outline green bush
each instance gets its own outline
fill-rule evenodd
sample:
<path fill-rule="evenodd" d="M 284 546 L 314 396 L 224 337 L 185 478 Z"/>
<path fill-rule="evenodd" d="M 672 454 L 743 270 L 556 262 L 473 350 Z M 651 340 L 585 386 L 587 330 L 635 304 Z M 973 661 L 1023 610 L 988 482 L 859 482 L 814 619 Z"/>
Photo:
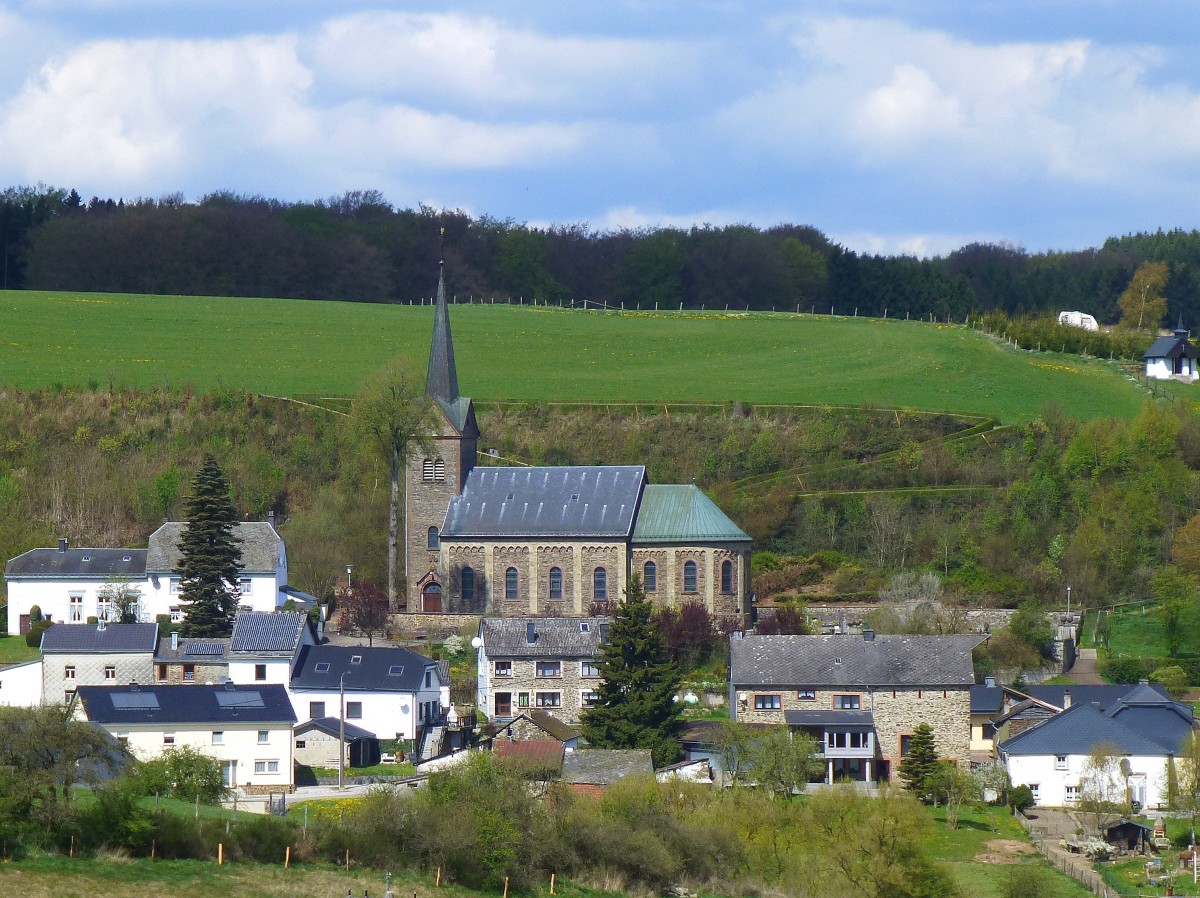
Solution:
<path fill-rule="evenodd" d="M 81 837 L 81 847 L 85 850 L 95 850 L 103 847 L 124 848 L 138 855 L 148 855 L 155 830 L 153 814 L 140 806 L 142 794 L 137 784 L 123 779 L 93 790 L 95 801 L 82 809 L 78 820 Z"/>
<path fill-rule="evenodd" d="M 53 621 L 40 619 L 36 622 L 32 623 L 25 637 L 26 645 L 32 648 L 39 648 L 42 636 L 45 631 L 54 625 Z"/>
<path fill-rule="evenodd" d="M 285 856 L 287 847 L 295 848 L 299 834 L 296 824 L 285 818 L 255 815 L 240 816 L 237 825 L 232 828 L 229 850 L 235 859 L 250 860 L 266 863 L 279 863 Z"/>
<path fill-rule="evenodd" d="M 1182 667 L 1176 665 L 1156 669 L 1149 677 L 1150 682 L 1163 685 L 1173 696 L 1179 696 L 1188 691 L 1189 684 L 1189 675 Z"/>
<path fill-rule="evenodd" d="M 1011 810 L 1015 812 L 1022 812 L 1034 806 L 1035 802 L 1031 788 L 1027 785 L 1022 784 L 1011 789 L 1009 793 L 1008 804 Z"/>
<path fill-rule="evenodd" d="M 197 800 L 206 804 L 214 804 L 220 801 L 226 791 L 224 784 L 220 761 L 188 746 L 170 748 L 157 758 L 139 764 L 136 774 L 136 779 L 144 795 L 161 795 L 188 801 Z"/>
<path fill-rule="evenodd" d="M 1010 868 L 1008 875 L 1000 885 L 999 898 L 1050 898 L 1056 891 L 1054 885 L 1043 869 L 1035 865 L 1016 865 Z"/>

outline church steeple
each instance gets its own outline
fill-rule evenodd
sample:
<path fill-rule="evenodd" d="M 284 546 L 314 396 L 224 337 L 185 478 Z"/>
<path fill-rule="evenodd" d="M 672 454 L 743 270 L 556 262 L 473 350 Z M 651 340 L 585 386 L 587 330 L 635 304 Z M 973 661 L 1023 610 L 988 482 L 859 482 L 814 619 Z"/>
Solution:
<path fill-rule="evenodd" d="M 427 379 L 427 395 L 453 406 L 459 398 L 459 391 L 454 351 L 444 285 L 444 262 L 439 262 L 439 276 L 433 332 L 429 360 Z"/>

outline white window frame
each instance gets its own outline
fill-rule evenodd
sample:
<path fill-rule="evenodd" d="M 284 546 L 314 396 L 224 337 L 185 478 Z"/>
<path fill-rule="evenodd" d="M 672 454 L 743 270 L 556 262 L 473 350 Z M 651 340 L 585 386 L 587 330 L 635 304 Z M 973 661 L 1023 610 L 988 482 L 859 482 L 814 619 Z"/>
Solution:
<path fill-rule="evenodd" d="M 279 773 L 279 763 L 278 759 L 264 759 L 260 760 L 256 759 L 254 762 L 254 771 L 256 775 L 267 775 Z"/>
<path fill-rule="evenodd" d="M 213 731 L 211 735 L 211 745 L 224 745 L 224 731 Z"/>
<path fill-rule="evenodd" d="M 185 614 L 181 606 L 170 606 L 169 611 L 170 621 L 173 623 L 182 623 L 185 617 Z"/>
<path fill-rule="evenodd" d="M 777 711 L 782 710 L 782 694 L 774 693 L 768 694 L 754 694 L 754 710 L 759 711 Z"/>
<path fill-rule="evenodd" d="M 238 583 L 238 591 L 240 595 L 247 595 L 251 593 L 253 589 L 253 578 L 239 578 Z"/>
<path fill-rule="evenodd" d="M 1054 762 L 1054 770 L 1069 770 L 1069 760 L 1067 755 L 1056 755 Z"/>
<path fill-rule="evenodd" d="M 861 710 L 861 695 L 857 694 L 835 694 L 833 697 L 833 709 L 838 710 Z"/>
<path fill-rule="evenodd" d="M 270 730 L 257 730 L 257 744 L 262 745 L 269 744 Z"/>
<path fill-rule="evenodd" d="M 66 665 L 64 668 L 64 680 L 76 680 L 76 669 L 75 665 Z"/>
<path fill-rule="evenodd" d="M 598 678 L 602 676 L 599 662 L 592 660 L 580 660 L 580 676 L 584 678 Z"/>
<path fill-rule="evenodd" d="M 562 707 L 562 693 L 557 691 L 553 692 L 535 692 L 534 699 L 534 708 L 549 708 L 556 709 Z"/>
<path fill-rule="evenodd" d="M 79 592 L 69 594 L 69 619 L 71 623 L 82 623 L 84 619 L 83 610 L 84 594 Z"/>
<path fill-rule="evenodd" d="M 1081 794 L 1081 787 L 1078 785 L 1066 785 L 1064 789 L 1064 803 L 1076 803 L 1080 800 Z"/>
<path fill-rule="evenodd" d="M 176 744 L 176 736 L 174 732 L 169 733 L 163 733 L 163 746 L 172 746 Z"/>
<path fill-rule="evenodd" d="M 109 664 L 104 666 L 103 675 L 104 680 L 109 681 L 116 681 L 116 668 L 115 664 Z"/>

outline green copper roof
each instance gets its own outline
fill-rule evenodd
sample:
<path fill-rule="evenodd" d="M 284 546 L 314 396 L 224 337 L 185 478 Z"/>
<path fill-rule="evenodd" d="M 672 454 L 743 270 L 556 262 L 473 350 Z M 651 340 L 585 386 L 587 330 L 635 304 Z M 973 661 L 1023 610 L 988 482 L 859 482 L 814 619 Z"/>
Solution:
<path fill-rule="evenodd" d="M 751 538 L 731 520 L 694 484 L 648 484 L 644 490 L 633 534 L 633 543 L 683 542 L 688 543 L 733 542 L 750 542 Z"/>

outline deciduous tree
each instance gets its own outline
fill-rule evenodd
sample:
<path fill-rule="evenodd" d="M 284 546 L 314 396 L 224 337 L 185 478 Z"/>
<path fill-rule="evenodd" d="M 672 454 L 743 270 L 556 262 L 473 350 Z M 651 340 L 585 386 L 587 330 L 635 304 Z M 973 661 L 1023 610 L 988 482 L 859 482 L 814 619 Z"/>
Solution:
<path fill-rule="evenodd" d="M 369 645 L 373 645 L 373 634 L 386 628 L 389 617 L 389 604 L 387 595 L 381 587 L 371 581 L 361 580 L 351 586 L 339 590 L 337 604 L 340 624 L 352 630 L 357 630 L 368 638 Z"/>
<path fill-rule="evenodd" d="M 354 426 L 388 466 L 390 481 L 387 596 L 390 610 L 395 611 L 399 607 L 397 570 L 401 490 L 401 478 L 406 470 L 410 452 L 415 447 L 428 448 L 434 425 L 433 406 L 426 392 L 423 380 L 408 362 L 395 361 L 383 367 L 362 386 L 353 403 Z"/>
<path fill-rule="evenodd" d="M 1118 300 L 1122 315 L 1120 323 L 1122 327 L 1138 330 L 1147 329 L 1156 330 L 1167 312 L 1167 302 L 1164 292 L 1169 276 L 1167 263 L 1147 261 L 1138 267 L 1125 291 Z"/>
<path fill-rule="evenodd" d="M 231 499 L 228 481 L 214 457 L 207 455 L 193 480 L 192 493 L 186 504 L 187 520 L 180 539 L 180 600 L 185 606 L 185 617 L 181 630 L 183 636 L 222 638 L 231 633 L 239 597 L 238 586 L 241 558 L 241 544 L 235 533 L 237 514 Z"/>
<path fill-rule="evenodd" d="M 676 697 L 680 682 L 677 666 L 669 660 L 665 641 L 652 619 L 652 607 L 647 600 L 639 577 L 635 574 L 627 586 L 625 600 L 617 609 L 600 656 L 601 680 L 596 704 L 584 712 L 581 722 L 585 738 L 594 746 L 604 748 L 640 748 L 652 750 L 656 767 L 674 762 L 680 754 L 678 738 L 683 723 Z"/>
<path fill-rule="evenodd" d="M 819 748 L 815 740 L 807 734 L 791 732 L 787 728 L 773 727 L 756 735 L 750 743 L 748 757 L 749 775 L 759 787 L 770 793 L 789 797 L 804 790 L 811 778 L 822 771 L 824 764 L 818 753 Z"/>

